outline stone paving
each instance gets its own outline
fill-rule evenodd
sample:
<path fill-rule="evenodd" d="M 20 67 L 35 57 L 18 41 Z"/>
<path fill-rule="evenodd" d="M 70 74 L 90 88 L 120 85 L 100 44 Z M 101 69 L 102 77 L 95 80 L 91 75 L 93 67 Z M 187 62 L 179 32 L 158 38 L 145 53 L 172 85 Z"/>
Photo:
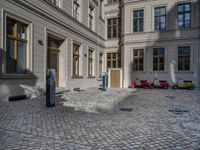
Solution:
<path fill-rule="evenodd" d="M 68 149 L 99 150 L 97 149 L 108 150 L 112 149 L 116 150 L 120 149 L 152 150 L 179 150 L 183 149 L 190 150 L 200 150 L 200 90 L 161 90 L 157 89 L 151 90 L 146 90 L 124 89 L 122 90 L 111 90 L 105 94 L 99 91 L 94 94 L 92 91 L 82 92 L 72 92 L 58 97 L 56 101 L 56 107 L 50 108 L 45 108 L 45 97 L 14 102 L 8 102 L 0 101 L 0 149 Z M 79 102 L 78 97 L 84 102 L 78 108 L 88 107 L 88 109 L 74 109 Z M 134 110 L 129 112 L 119 111 L 120 108 L 131 108 Z M 97 105 L 98 103 L 89 104 L 92 100 L 98 102 L 98 98 L 102 105 Z M 70 99 L 72 96 L 77 103 L 72 103 Z M 104 107 L 104 103 L 109 104 L 109 107 Z M 93 111 L 84 111 L 89 109 L 93 109 Z M 106 100 L 111 102 L 107 103 Z"/>

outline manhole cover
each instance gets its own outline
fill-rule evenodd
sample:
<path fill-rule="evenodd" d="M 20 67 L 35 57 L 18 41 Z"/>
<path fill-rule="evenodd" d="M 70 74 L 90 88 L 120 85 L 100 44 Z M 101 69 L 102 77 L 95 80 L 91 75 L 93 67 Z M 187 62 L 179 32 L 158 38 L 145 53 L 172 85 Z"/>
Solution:
<path fill-rule="evenodd" d="M 119 111 L 123 111 L 130 112 L 134 110 L 131 108 L 120 108 Z"/>
<path fill-rule="evenodd" d="M 173 96 L 164 96 L 167 98 L 171 99 L 175 99 L 177 97 Z"/>
<path fill-rule="evenodd" d="M 189 110 L 187 109 L 175 108 L 173 109 L 169 109 L 168 111 L 173 113 L 176 114 L 181 114 L 189 112 Z"/>

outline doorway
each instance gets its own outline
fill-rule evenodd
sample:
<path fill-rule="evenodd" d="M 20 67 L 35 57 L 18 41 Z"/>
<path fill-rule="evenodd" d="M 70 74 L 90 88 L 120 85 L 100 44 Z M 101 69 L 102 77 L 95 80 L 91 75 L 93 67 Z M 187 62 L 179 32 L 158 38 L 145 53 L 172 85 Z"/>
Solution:
<path fill-rule="evenodd" d="M 63 41 L 63 40 L 51 34 L 48 34 L 48 43 L 47 58 L 47 69 L 55 69 L 56 73 L 56 87 L 60 86 L 59 85 L 59 54 L 60 50 L 59 48 Z"/>

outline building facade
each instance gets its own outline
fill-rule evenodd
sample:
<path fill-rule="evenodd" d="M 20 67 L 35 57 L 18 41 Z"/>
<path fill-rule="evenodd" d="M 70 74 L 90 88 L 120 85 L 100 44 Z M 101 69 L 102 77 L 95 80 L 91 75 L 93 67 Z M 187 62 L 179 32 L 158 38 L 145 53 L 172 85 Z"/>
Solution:
<path fill-rule="evenodd" d="M 0 3 L 0 39 L 1 43 L 0 54 L 0 99 L 8 99 L 9 96 L 21 95 L 26 94 L 33 96 L 39 95 L 45 91 L 46 75 L 46 69 L 51 68 L 56 68 L 56 86 L 68 89 L 95 87 L 97 86 L 96 78 L 105 69 L 104 64 L 104 46 L 105 28 L 103 9 L 104 5 L 102 1 L 92 0 L 29 0 L 1 0 Z"/>
<path fill-rule="evenodd" d="M 108 72 L 109 77 L 108 82 L 108 87 L 123 88 L 127 88 L 135 78 L 152 82 L 155 75 L 161 80 L 166 80 L 172 85 L 180 78 L 193 82 L 196 88 L 200 86 L 200 15 L 199 0 L 112 0 L 13 0 L 0 0 L 0 99 L 6 99 L 10 96 L 26 94 L 33 96 L 39 95 L 45 91 L 46 77 L 46 69 L 51 68 L 56 68 L 56 86 L 65 89 L 96 87 L 98 86 L 97 77 L 103 72 Z"/>
<path fill-rule="evenodd" d="M 109 61 L 110 56 L 107 56 L 107 67 L 111 70 L 122 70 L 122 77 L 115 75 L 110 77 L 116 77 L 118 81 L 122 82 L 122 87 L 128 87 L 133 80 L 134 82 L 136 78 L 150 82 L 153 82 L 153 77 L 157 76 L 161 80 L 168 81 L 172 86 L 180 77 L 184 80 L 191 81 L 194 83 L 195 87 L 199 87 L 200 77 L 199 71 L 200 69 L 199 61 L 200 55 L 200 45 L 199 41 L 200 37 L 199 22 L 200 15 L 199 14 L 199 1 L 197 0 L 147 0 L 139 1 L 141 0 L 126 0 L 122 1 L 112 0 L 108 0 L 105 6 L 105 14 L 107 27 L 106 30 L 107 35 L 105 45 L 106 54 L 119 51 L 121 55 L 121 67 L 117 66 L 111 66 Z M 110 21 L 108 21 L 113 18 L 118 18 L 120 21 L 120 26 L 118 29 L 122 34 L 115 37 L 112 37 L 114 33 L 109 29 Z M 115 87 L 116 79 L 110 79 L 111 86 Z M 109 35 L 111 31 L 111 36 Z"/>

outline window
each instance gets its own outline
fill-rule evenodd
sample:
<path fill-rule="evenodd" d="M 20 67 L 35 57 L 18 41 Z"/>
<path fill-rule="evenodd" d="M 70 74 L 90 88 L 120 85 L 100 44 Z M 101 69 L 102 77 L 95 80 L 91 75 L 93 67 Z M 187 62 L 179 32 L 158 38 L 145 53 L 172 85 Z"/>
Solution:
<path fill-rule="evenodd" d="M 158 7 L 154 9 L 154 29 L 157 30 L 165 30 L 166 28 L 166 7 Z"/>
<path fill-rule="evenodd" d="M 178 7 L 178 27 L 181 28 L 186 28 L 191 26 L 191 4 L 189 3 L 185 3 L 187 4 L 179 4 Z"/>
<path fill-rule="evenodd" d="M 100 5 L 99 10 L 100 8 L 99 13 L 99 17 L 102 18 L 103 18 L 103 0 L 101 0 L 99 1 Z"/>
<path fill-rule="evenodd" d="M 143 32 L 144 28 L 144 11 L 142 10 L 136 10 L 138 11 L 134 11 L 133 14 L 133 31 L 136 32 Z"/>
<path fill-rule="evenodd" d="M 17 20 L 7 17 L 6 28 L 7 29 L 6 36 L 7 36 L 6 43 L 6 73 L 11 74 L 24 74 L 26 73 L 27 55 L 27 42 L 28 44 L 27 35 L 27 29 L 28 25 L 21 22 Z"/>
<path fill-rule="evenodd" d="M 108 4 L 110 4 L 118 2 L 120 0 L 108 0 Z"/>
<path fill-rule="evenodd" d="M 79 0 L 74 0 L 73 9 L 73 17 L 78 20 L 79 20 Z"/>
<path fill-rule="evenodd" d="M 80 54 L 80 45 L 74 43 L 73 46 L 73 76 L 79 76 L 80 75 L 79 72 L 79 68 Z"/>
<path fill-rule="evenodd" d="M 99 75 L 103 73 L 103 53 L 100 52 L 99 55 Z"/>
<path fill-rule="evenodd" d="M 165 55 L 164 52 L 165 54 L 165 49 L 163 48 L 154 48 L 153 51 L 153 70 L 156 71 L 164 71 L 165 60 L 163 59 L 165 59 Z"/>
<path fill-rule="evenodd" d="M 181 71 L 189 71 L 190 69 L 190 47 L 188 46 L 184 47 L 178 47 L 178 70 Z"/>
<path fill-rule="evenodd" d="M 108 21 L 107 24 L 108 24 L 107 31 L 108 29 L 107 33 L 107 37 L 108 39 L 115 38 L 119 37 L 119 19 L 117 18 L 114 18 L 106 20 Z"/>
<path fill-rule="evenodd" d="M 121 57 L 120 53 L 107 53 L 107 68 L 120 68 L 121 66 Z"/>
<path fill-rule="evenodd" d="M 88 76 L 93 76 L 93 50 L 89 49 L 88 54 Z"/>
<path fill-rule="evenodd" d="M 92 31 L 93 29 L 93 23 L 94 19 L 93 18 L 93 13 L 94 15 L 93 10 L 94 10 L 92 6 L 89 6 L 89 27 Z"/>
<path fill-rule="evenodd" d="M 142 49 L 135 49 L 137 50 L 133 50 L 133 70 L 136 71 L 143 71 L 144 67 L 144 50 Z"/>
<path fill-rule="evenodd" d="M 48 1 L 57 6 L 60 7 L 60 0 L 48 0 Z"/>

